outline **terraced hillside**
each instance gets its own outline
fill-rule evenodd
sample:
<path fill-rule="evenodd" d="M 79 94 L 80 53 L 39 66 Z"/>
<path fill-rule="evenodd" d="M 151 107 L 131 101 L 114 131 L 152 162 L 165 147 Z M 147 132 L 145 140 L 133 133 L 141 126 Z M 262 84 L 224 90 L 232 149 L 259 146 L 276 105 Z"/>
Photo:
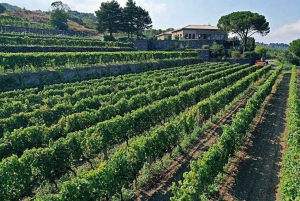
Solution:
<path fill-rule="evenodd" d="M 258 160 L 245 160 L 249 164 L 245 166 L 242 158 L 235 171 L 232 165 L 245 144 L 250 143 L 249 132 L 254 136 L 261 136 L 258 141 L 253 140 L 254 146 L 245 152 L 251 156 L 252 150 L 258 150 L 262 161 L 268 158 L 276 164 L 283 160 L 282 176 L 272 183 L 266 183 L 265 187 L 275 185 L 275 191 L 266 192 L 271 199 L 297 200 L 296 179 L 292 187 L 289 181 L 297 160 L 290 156 L 295 154 L 297 135 L 293 134 L 296 107 L 297 79 L 297 71 L 293 67 L 288 107 L 283 105 L 285 99 L 275 99 L 277 93 L 287 93 L 288 87 L 279 83 L 289 83 L 289 76 L 280 74 L 283 67 L 279 66 L 274 70 L 270 70 L 270 66 L 262 67 L 236 64 L 224 63 L 205 63 L 117 76 L 111 76 L 78 82 L 47 85 L 43 87 L 1 92 L 0 97 L 0 200 L 189 200 L 203 200 L 208 199 L 227 200 L 259 198 L 252 181 L 250 187 L 243 190 L 243 181 L 250 181 L 254 174 L 243 174 L 248 169 L 267 171 L 267 167 Z M 281 155 L 276 154 L 283 148 L 271 149 L 279 144 L 272 139 L 276 136 L 282 134 L 284 130 L 272 131 L 284 122 L 280 118 L 276 124 L 267 122 L 277 118 L 271 113 L 261 113 L 273 109 L 274 103 L 279 104 L 283 114 L 289 108 L 287 119 L 289 130 L 287 141 L 289 149 Z M 281 165 L 259 178 L 265 181 L 268 175 L 274 177 L 279 175 Z M 267 147 L 268 142 L 272 142 L 264 152 L 254 147 Z M 271 132 L 263 132 L 264 122 Z M 247 190 L 255 189 L 247 194 L 248 198 L 242 194 Z M 236 179 L 231 179 L 230 173 L 237 174 Z M 263 123 L 256 123 L 261 115 Z M 263 165 L 256 169 L 255 162 Z M 271 155 L 276 156 L 276 160 L 271 159 Z"/>

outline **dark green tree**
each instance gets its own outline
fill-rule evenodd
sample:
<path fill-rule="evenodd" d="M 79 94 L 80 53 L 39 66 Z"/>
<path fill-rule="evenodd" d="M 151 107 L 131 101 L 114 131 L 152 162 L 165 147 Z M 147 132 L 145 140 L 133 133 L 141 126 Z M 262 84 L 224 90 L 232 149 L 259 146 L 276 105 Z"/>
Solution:
<path fill-rule="evenodd" d="M 268 49 L 264 46 L 258 46 L 256 47 L 255 48 L 255 52 L 259 54 L 261 58 L 262 57 L 266 57 Z"/>
<path fill-rule="evenodd" d="M 122 28 L 122 9 L 119 4 L 116 0 L 106 2 L 102 2 L 99 10 L 95 11 L 95 13 L 97 17 L 97 29 L 99 33 L 103 33 L 107 31 L 109 33 L 110 37 L 113 37 L 113 33 L 115 33 L 119 32 Z"/>
<path fill-rule="evenodd" d="M 254 51 L 256 46 L 255 45 L 255 38 L 253 37 L 248 37 L 247 42 L 246 51 Z"/>
<path fill-rule="evenodd" d="M 137 8 L 136 3 L 132 0 L 128 0 L 124 9 L 123 7 L 123 13 L 122 28 L 121 30 L 126 33 L 128 34 L 128 38 L 132 38 L 132 35 L 136 30 L 134 23 L 136 21 L 137 15 Z"/>
<path fill-rule="evenodd" d="M 253 13 L 249 11 L 241 11 L 239 12 L 234 12 L 227 15 L 221 17 L 218 22 L 218 28 L 222 31 L 228 33 L 233 33 L 238 35 L 243 44 L 243 50 L 245 53 L 247 44 L 248 37 L 249 37 L 256 33 L 260 34 L 262 36 L 266 36 L 270 31 L 269 22 L 267 22 L 265 16 L 261 15 L 257 13 Z"/>
<path fill-rule="evenodd" d="M 67 23 L 68 16 L 67 13 L 70 9 L 68 5 L 66 4 L 64 4 L 60 1 L 56 1 L 51 4 L 51 5 L 50 24 L 56 27 L 61 30 L 68 30 L 68 26 L 69 27 Z"/>
<path fill-rule="evenodd" d="M 0 5 L 0 14 L 5 12 L 6 10 L 6 9 L 1 3 Z"/>
<path fill-rule="evenodd" d="M 137 39 L 139 38 L 140 32 L 141 34 L 143 30 L 147 29 L 151 29 L 152 27 L 152 21 L 150 16 L 148 12 L 139 6 L 138 5 L 136 13 L 137 17 L 135 18 L 134 23 L 136 31 Z"/>
<path fill-rule="evenodd" d="M 295 56 L 299 58 L 300 58 L 300 39 L 299 39 L 292 41 L 289 45 L 288 49 L 290 53 L 291 53 Z"/>

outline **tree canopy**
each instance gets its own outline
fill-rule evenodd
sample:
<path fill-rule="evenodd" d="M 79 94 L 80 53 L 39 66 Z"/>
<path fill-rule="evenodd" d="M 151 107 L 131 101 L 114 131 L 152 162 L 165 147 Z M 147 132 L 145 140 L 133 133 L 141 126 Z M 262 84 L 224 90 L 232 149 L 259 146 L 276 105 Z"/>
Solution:
<path fill-rule="evenodd" d="M 267 22 L 265 16 L 261 15 L 257 13 L 253 13 L 249 11 L 240 11 L 238 12 L 234 12 L 227 15 L 221 17 L 218 22 L 218 27 L 222 32 L 237 34 L 243 44 L 243 51 L 247 50 L 246 49 L 247 43 L 248 36 L 249 37 L 256 33 L 260 34 L 262 36 L 266 36 L 270 31 L 269 22 Z"/>
<path fill-rule="evenodd" d="M 124 32 L 128 34 L 128 38 L 131 37 L 135 33 L 138 39 L 141 34 L 143 30 L 152 28 L 152 21 L 150 17 L 148 12 L 139 6 L 137 6 L 134 0 L 127 0 L 126 7 L 122 8 L 116 0 L 112 0 L 110 1 L 101 3 L 100 9 L 95 12 L 97 17 L 97 30 L 101 33 L 108 32 L 111 37 L 113 33 Z"/>
<path fill-rule="evenodd" d="M 295 56 L 299 58 L 300 58 L 300 39 L 299 39 L 292 41 L 289 45 L 288 50 Z"/>
<path fill-rule="evenodd" d="M 101 10 L 95 11 L 97 18 L 97 29 L 100 33 L 104 33 L 107 30 L 111 37 L 113 33 L 117 33 L 121 28 L 122 16 L 122 8 L 121 8 L 119 3 L 115 0 L 113 0 L 109 2 L 102 2 L 101 5 L 100 9 Z"/>
<path fill-rule="evenodd" d="M 152 28 L 152 21 L 148 12 L 149 11 L 147 11 L 140 7 L 137 7 L 136 14 L 137 12 L 137 17 L 135 21 L 134 22 L 135 25 L 137 38 L 139 37 L 139 32 L 143 31 L 143 30 Z"/>
<path fill-rule="evenodd" d="M 67 13 L 70 9 L 68 5 L 66 4 L 64 4 L 60 1 L 56 1 L 51 4 L 51 5 L 50 24 L 51 24 L 61 30 L 68 30 L 68 26 L 67 21 L 68 17 Z"/>
<path fill-rule="evenodd" d="M 6 9 L 1 3 L 0 5 L 0 14 L 5 12 L 6 10 Z"/>
<path fill-rule="evenodd" d="M 264 46 L 259 46 L 255 47 L 255 50 L 253 50 L 261 56 L 259 57 L 266 57 L 266 56 L 268 49 Z"/>
<path fill-rule="evenodd" d="M 124 9 L 123 7 L 123 16 L 122 31 L 127 33 L 128 34 L 128 38 L 131 37 L 132 39 L 132 35 L 135 31 L 136 30 L 134 22 L 138 20 L 139 19 L 135 19 L 138 17 L 137 14 L 137 8 L 136 3 L 132 0 L 128 0 Z"/>

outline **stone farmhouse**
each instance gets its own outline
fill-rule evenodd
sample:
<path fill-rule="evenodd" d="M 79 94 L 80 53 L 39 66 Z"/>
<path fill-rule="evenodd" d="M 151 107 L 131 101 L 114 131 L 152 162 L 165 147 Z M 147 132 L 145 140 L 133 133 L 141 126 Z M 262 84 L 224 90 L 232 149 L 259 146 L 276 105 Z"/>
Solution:
<path fill-rule="evenodd" d="M 167 31 L 169 32 L 165 32 L 158 35 L 156 35 L 157 40 L 171 40 L 172 38 L 172 31 Z"/>
<path fill-rule="evenodd" d="M 216 26 L 206 25 L 189 25 L 182 28 L 167 32 L 157 35 L 157 40 L 197 40 L 195 39 L 204 40 L 226 40 L 228 39 L 228 35 L 226 33 L 220 32 Z"/>

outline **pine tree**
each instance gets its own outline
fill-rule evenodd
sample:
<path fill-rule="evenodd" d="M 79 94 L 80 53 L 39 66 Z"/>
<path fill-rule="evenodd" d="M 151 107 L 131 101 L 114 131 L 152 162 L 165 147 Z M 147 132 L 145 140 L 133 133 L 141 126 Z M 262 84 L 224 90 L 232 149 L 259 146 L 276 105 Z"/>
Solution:
<path fill-rule="evenodd" d="M 135 31 L 136 30 L 134 22 L 136 21 L 135 18 L 137 18 L 137 8 L 136 3 L 132 0 L 128 0 L 126 4 L 126 6 L 123 10 L 122 30 L 122 31 L 127 33 L 128 34 L 128 38 L 132 38 L 132 35 Z"/>
<path fill-rule="evenodd" d="M 50 15 L 50 24 L 51 24 L 61 30 L 68 30 L 67 18 L 68 18 L 67 12 L 70 10 L 69 6 L 66 4 L 64 4 L 60 1 L 56 1 L 51 4 L 52 11 Z"/>
<path fill-rule="evenodd" d="M 109 2 L 102 2 L 99 10 L 97 11 L 95 11 L 97 18 L 97 29 L 100 33 L 104 33 L 106 30 L 109 34 L 111 38 L 112 37 L 114 32 L 115 34 L 121 30 L 122 20 L 122 9 L 119 4 L 116 0 L 113 0 Z"/>
<path fill-rule="evenodd" d="M 152 21 L 150 16 L 148 12 L 139 6 L 138 5 L 136 13 L 137 11 L 136 18 L 134 20 L 134 26 L 135 24 L 137 38 L 139 38 L 139 33 L 146 29 L 148 29 L 152 28 Z"/>

